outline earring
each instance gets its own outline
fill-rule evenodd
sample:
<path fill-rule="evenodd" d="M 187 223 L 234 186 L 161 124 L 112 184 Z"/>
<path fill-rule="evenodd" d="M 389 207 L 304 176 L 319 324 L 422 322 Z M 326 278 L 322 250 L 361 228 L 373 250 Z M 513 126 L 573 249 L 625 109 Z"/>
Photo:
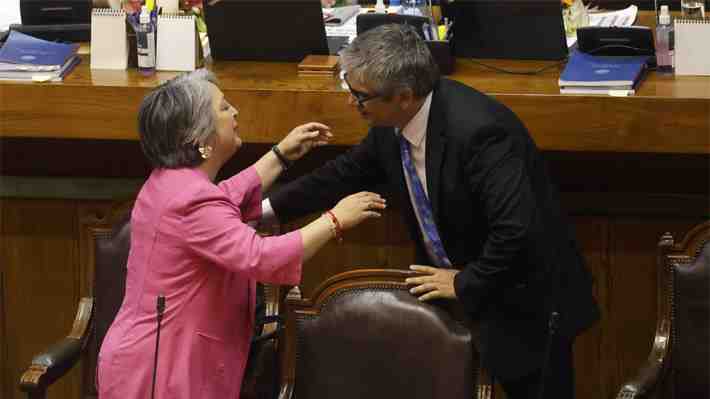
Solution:
<path fill-rule="evenodd" d="M 202 158 L 204 159 L 208 159 L 211 155 L 213 149 L 211 146 L 207 145 L 201 145 L 198 147 L 198 151 L 200 152 Z"/>

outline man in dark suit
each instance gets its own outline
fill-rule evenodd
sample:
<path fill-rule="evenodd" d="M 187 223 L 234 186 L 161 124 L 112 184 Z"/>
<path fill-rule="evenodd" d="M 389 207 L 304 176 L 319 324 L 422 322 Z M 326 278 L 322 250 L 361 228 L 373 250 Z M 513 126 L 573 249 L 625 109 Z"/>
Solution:
<path fill-rule="evenodd" d="M 410 266 L 425 276 L 410 278 L 411 292 L 422 300 L 443 299 L 458 300 L 470 318 L 480 322 L 479 347 L 483 362 L 511 398 L 537 398 L 544 383 L 544 398 L 574 398 L 574 374 L 572 352 L 574 337 L 598 320 L 599 312 L 591 291 L 592 281 L 574 237 L 573 229 L 562 214 L 557 193 L 549 179 L 542 158 L 523 124 L 507 107 L 469 87 L 441 77 L 425 43 L 406 25 L 385 25 L 363 33 L 341 55 L 341 65 L 352 103 L 371 127 L 366 139 L 343 155 L 276 191 L 264 204 L 266 214 L 273 212 L 282 222 L 330 207 L 346 194 L 386 186 L 392 199 L 398 200 L 416 247 L 417 265 Z"/>

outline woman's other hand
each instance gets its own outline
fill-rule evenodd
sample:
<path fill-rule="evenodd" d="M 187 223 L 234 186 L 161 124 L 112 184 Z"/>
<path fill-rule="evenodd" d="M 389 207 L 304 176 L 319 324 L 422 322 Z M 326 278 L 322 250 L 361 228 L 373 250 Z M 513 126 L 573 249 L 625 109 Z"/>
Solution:
<path fill-rule="evenodd" d="M 386 208 L 386 200 L 377 193 L 363 191 L 348 196 L 342 199 L 331 211 L 340 223 L 342 229 L 346 230 L 359 224 L 366 219 L 381 216 L 380 211 Z"/>
<path fill-rule="evenodd" d="M 315 147 L 327 144 L 332 137 L 329 126 L 315 122 L 311 122 L 296 127 L 280 142 L 277 145 L 282 154 L 290 161 L 294 161 L 299 159 Z"/>

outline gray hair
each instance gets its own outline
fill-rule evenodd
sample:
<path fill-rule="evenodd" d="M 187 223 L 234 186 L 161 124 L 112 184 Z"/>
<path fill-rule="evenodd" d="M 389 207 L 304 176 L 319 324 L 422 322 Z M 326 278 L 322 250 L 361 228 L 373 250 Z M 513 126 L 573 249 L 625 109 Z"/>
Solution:
<path fill-rule="evenodd" d="M 198 166 L 203 160 L 198 150 L 199 144 L 204 144 L 216 129 L 216 124 L 210 83 L 216 84 L 216 77 L 204 68 L 192 72 L 180 75 L 159 86 L 145 96 L 139 109 L 138 124 L 142 150 L 154 168 L 174 168 Z"/>
<path fill-rule="evenodd" d="M 340 53 L 341 68 L 350 76 L 365 84 L 378 94 L 386 98 L 392 95 L 399 89 L 410 88 L 417 97 L 424 97 L 432 91 L 439 78 L 439 70 L 426 44 L 419 36 L 414 28 L 405 24 L 388 24 L 371 29 L 356 37 L 351 44 Z"/>

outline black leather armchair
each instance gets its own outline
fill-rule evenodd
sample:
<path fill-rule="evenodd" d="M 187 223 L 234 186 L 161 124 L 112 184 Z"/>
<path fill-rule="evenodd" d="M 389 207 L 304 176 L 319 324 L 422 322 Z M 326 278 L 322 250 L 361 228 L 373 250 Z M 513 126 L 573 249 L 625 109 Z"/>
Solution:
<path fill-rule="evenodd" d="M 710 220 L 692 229 L 681 242 L 676 242 L 671 234 L 667 233 L 662 236 L 659 244 L 658 267 L 658 318 L 655 336 L 652 348 L 647 360 L 632 380 L 625 383 L 617 394 L 617 399 L 664 398 L 680 399 L 701 398 L 710 398 Z"/>
<path fill-rule="evenodd" d="M 488 378 L 480 367 L 478 354 L 473 344 L 472 328 L 452 309 L 421 302 L 409 293 L 404 279 L 413 273 L 400 270 L 358 270 L 333 276 L 315 290 L 312 299 L 301 299 L 297 287 L 290 292 L 286 302 L 287 313 L 284 334 L 279 341 L 281 372 L 280 399 L 305 399 L 336 398 L 341 399 L 442 398 L 451 399 L 492 399 L 493 391 Z"/>

